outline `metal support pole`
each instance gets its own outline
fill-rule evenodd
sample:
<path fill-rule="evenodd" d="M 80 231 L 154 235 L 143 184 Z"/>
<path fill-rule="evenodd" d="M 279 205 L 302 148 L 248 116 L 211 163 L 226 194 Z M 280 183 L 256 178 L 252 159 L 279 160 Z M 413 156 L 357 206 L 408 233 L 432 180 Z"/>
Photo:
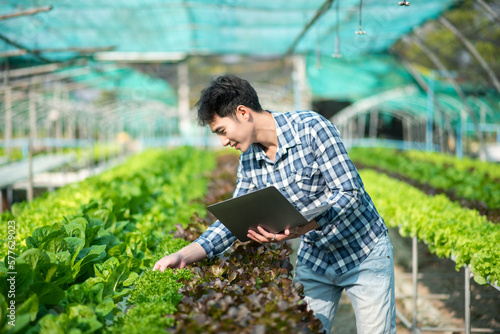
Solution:
<path fill-rule="evenodd" d="M 127 152 L 128 138 L 126 137 L 125 128 L 125 122 L 124 118 L 122 114 L 118 114 L 119 119 L 118 120 L 118 133 L 120 133 L 123 139 L 123 142 L 119 143 L 120 147 L 119 150 L 120 150 L 119 154 L 121 158 L 125 156 Z"/>
<path fill-rule="evenodd" d="M 9 207 L 12 205 L 13 201 L 13 187 L 8 185 L 6 193 L 7 198 L 7 203 Z"/>
<path fill-rule="evenodd" d="M 461 133 L 463 146 L 462 147 L 463 152 L 466 152 L 467 150 L 467 113 L 463 112 L 461 112 L 461 118 L 460 122 L 461 126 Z"/>
<path fill-rule="evenodd" d="M 37 135 L 36 130 L 36 104 L 33 87 L 29 92 L 29 124 L 28 147 L 28 179 L 27 200 L 30 201 L 34 198 L 33 180 L 33 163 L 32 159 L 33 151 L 33 142 Z"/>
<path fill-rule="evenodd" d="M 36 121 L 37 123 L 36 110 L 36 99 L 35 95 L 34 88 L 31 88 L 29 92 L 29 132 L 32 137 L 32 139 L 36 139 L 37 137 L 37 127 Z"/>
<path fill-rule="evenodd" d="M 421 141 L 424 145 L 425 144 L 426 137 L 425 139 L 426 132 L 426 121 L 424 120 L 422 120 L 420 127 L 420 135 Z"/>
<path fill-rule="evenodd" d="M 356 126 L 356 122 L 355 117 L 352 117 L 349 121 L 349 132 L 348 130 L 349 135 L 349 139 L 353 140 L 354 138 L 355 140 Z"/>
<path fill-rule="evenodd" d="M 4 138 L 7 145 L 5 147 L 5 152 L 7 157 L 9 157 L 11 152 L 11 148 L 9 144 L 9 143 L 12 138 L 12 109 L 11 88 L 7 86 L 5 88 L 5 93 L 4 97 L 5 107 L 6 112 L 5 113 L 5 129 Z"/>
<path fill-rule="evenodd" d="M 372 111 L 370 114 L 370 128 L 369 137 L 373 139 L 375 139 L 377 138 L 378 120 L 378 114 L 376 111 Z"/>
<path fill-rule="evenodd" d="M 306 110 L 311 109 L 311 105 L 308 94 L 307 89 L 306 67 L 305 58 L 301 55 L 293 55 L 293 71 L 292 75 L 293 85 L 293 92 L 294 110 Z"/>
<path fill-rule="evenodd" d="M 358 116 L 357 133 L 357 137 L 360 138 L 364 138 L 365 131 L 366 115 L 367 114 L 359 114 Z"/>
<path fill-rule="evenodd" d="M 93 131 L 91 123 L 91 119 L 93 116 L 91 111 L 90 113 L 86 115 L 85 134 L 86 139 L 89 143 L 88 147 L 89 149 L 89 158 L 88 162 L 89 166 L 88 165 L 90 175 L 94 175 L 94 162 L 95 142 L 93 136 Z"/>
<path fill-rule="evenodd" d="M 429 76 L 429 81 L 427 94 L 428 96 L 427 117 L 426 126 L 426 151 L 433 151 L 433 129 L 434 107 L 434 95 L 435 73 L 431 69 Z"/>
<path fill-rule="evenodd" d="M 181 135 L 185 138 L 189 137 L 191 130 L 190 110 L 189 105 L 189 75 L 188 64 L 185 60 L 184 62 L 180 62 L 177 66 L 179 103 L 178 104 L 179 130 Z"/>
<path fill-rule="evenodd" d="M 495 74 L 495 73 L 473 45 L 464 35 L 443 16 L 439 16 L 439 21 L 453 33 L 464 45 L 469 51 L 476 59 L 488 75 L 494 86 L 499 93 L 500 91 L 500 83 Z"/>
<path fill-rule="evenodd" d="M 470 292 L 471 286 L 471 272 L 470 267 L 466 265 L 465 268 L 465 334 L 471 334 L 471 290 Z"/>
<path fill-rule="evenodd" d="M 442 124 L 444 124 L 444 114 L 437 111 L 436 116 L 436 121 L 437 125 L 436 130 L 436 142 L 440 144 L 439 152 L 446 152 L 447 145 L 445 139 L 445 132 L 443 127 Z"/>
<path fill-rule="evenodd" d="M 454 150 L 456 146 L 452 148 L 451 144 L 452 144 L 453 137 L 455 134 L 455 132 L 451 125 L 450 116 L 451 115 L 445 114 L 444 115 L 445 128 L 447 131 L 446 130 L 447 142 L 447 153 L 449 154 L 453 154 L 453 148 Z"/>
<path fill-rule="evenodd" d="M 457 123 L 456 136 L 456 155 L 458 159 L 462 159 L 463 157 L 463 146 L 462 127 L 463 129 L 462 123 L 462 119 L 461 117 L 458 119 L 459 121 L 458 125 Z"/>
<path fill-rule="evenodd" d="M 101 164 L 105 163 L 106 159 L 107 146 L 105 134 L 103 130 L 98 127 L 98 133 L 99 151 L 98 158 L 99 164 Z"/>
<path fill-rule="evenodd" d="M 413 293 L 413 312 L 412 333 L 414 334 L 419 333 L 418 326 L 418 307 L 417 303 L 418 299 L 418 241 L 416 235 L 412 239 L 412 271 Z"/>
<path fill-rule="evenodd" d="M 471 116 L 480 144 L 480 148 L 483 152 L 486 157 L 487 153 L 485 148 L 483 135 L 479 127 L 479 123 L 467 99 L 465 94 L 462 89 L 457 82 L 453 77 L 449 75 L 445 75 L 445 78 L 451 83 L 453 88 L 461 100 L 465 108 L 467 113 Z M 404 38 L 403 41 L 411 41 L 421 49 L 437 67 L 441 73 L 450 73 L 446 67 L 432 50 L 426 46 L 424 42 L 415 35 L 409 35 Z M 461 136 L 462 140 L 464 140 L 466 136 Z M 451 128 L 448 128 L 448 131 L 452 132 Z M 462 141 L 461 146 L 464 147 L 464 143 Z"/>
<path fill-rule="evenodd" d="M 62 99 L 62 90 L 60 85 L 56 84 L 54 91 L 54 103 L 56 115 L 57 116 L 55 120 L 55 136 L 56 140 L 60 142 L 63 137 L 63 126 Z M 57 151 L 62 152 L 63 150 L 63 146 L 59 146 L 53 151 Z"/>
<path fill-rule="evenodd" d="M 34 197 L 34 192 L 33 173 L 33 152 L 32 154 L 33 148 L 33 140 L 31 136 L 31 134 L 28 139 L 28 180 L 27 197 L 27 201 L 32 201 Z"/>

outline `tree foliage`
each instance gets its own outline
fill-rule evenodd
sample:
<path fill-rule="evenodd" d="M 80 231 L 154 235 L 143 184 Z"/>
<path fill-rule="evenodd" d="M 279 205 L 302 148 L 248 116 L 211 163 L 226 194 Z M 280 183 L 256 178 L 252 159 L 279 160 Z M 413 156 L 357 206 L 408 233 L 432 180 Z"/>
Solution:
<path fill-rule="evenodd" d="M 441 60 L 448 70 L 456 72 L 458 81 L 470 83 L 469 87 L 465 87 L 471 94 L 482 95 L 493 88 L 491 81 L 483 68 L 455 34 L 437 20 L 428 22 L 417 30 L 413 31 L 410 35 L 419 39 Z M 477 50 L 495 73 L 496 77 L 500 78 L 500 61 L 497 56 L 500 52 L 500 23 L 476 1 L 470 0 L 465 0 L 458 6 L 452 9 L 443 15 L 448 20 L 464 35 Z M 421 66 L 431 69 L 437 69 L 436 65 L 432 62 L 425 51 L 415 44 L 403 39 L 394 46 L 394 51 L 401 56 L 417 66 Z M 500 13 L 500 4 L 496 1 L 485 1 L 496 13 Z"/>

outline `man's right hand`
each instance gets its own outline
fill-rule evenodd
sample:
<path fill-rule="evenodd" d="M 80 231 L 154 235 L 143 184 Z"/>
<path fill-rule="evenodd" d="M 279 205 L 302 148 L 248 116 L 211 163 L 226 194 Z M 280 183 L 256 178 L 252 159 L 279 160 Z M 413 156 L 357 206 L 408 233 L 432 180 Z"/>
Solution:
<path fill-rule="evenodd" d="M 166 256 L 161 259 L 155 263 L 153 270 L 159 270 L 162 272 L 167 268 L 183 268 L 186 266 L 186 262 L 183 259 L 181 255 L 177 252 Z"/>
<path fill-rule="evenodd" d="M 183 268 L 187 265 L 201 260 L 207 257 L 205 250 L 198 244 L 193 242 L 189 245 L 183 248 L 177 252 L 166 256 L 161 259 L 154 264 L 153 270 L 159 270 L 162 272 L 167 268 Z"/>

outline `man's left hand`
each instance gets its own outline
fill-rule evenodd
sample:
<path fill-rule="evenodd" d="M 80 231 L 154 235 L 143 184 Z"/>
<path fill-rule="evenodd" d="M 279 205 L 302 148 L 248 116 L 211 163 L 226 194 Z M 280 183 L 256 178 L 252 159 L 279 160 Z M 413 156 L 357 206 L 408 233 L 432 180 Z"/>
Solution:
<path fill-rule="evenodd" d="M 310 231 L 319 227 L 316 221 L 312 219 L 312 221 L 304 225 L 292 228 L 288 228 L 283 231 L 283 233 L 275 233 L 269 232 L 260 226 L 257 227 L 257 231 L 253 230 L 249 230 L 247 236 L 251 239 L 257 242 L 262 243 L 280 242 L 281 241 L 297 238 Z"/>

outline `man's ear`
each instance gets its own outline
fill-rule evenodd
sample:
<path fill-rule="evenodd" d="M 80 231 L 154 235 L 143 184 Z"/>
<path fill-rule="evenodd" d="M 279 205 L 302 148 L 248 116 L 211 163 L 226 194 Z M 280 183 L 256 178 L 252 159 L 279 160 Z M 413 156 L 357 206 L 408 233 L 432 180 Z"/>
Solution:
<path fill-rule="evenodd" d="M 251 115 L 250 113 L 251 109 L 243 105 L 240 105 L 237 107 L 236 114 L 238 118 L 241 117 L 245 120 L 246 120 L 250 119 Z"/>

